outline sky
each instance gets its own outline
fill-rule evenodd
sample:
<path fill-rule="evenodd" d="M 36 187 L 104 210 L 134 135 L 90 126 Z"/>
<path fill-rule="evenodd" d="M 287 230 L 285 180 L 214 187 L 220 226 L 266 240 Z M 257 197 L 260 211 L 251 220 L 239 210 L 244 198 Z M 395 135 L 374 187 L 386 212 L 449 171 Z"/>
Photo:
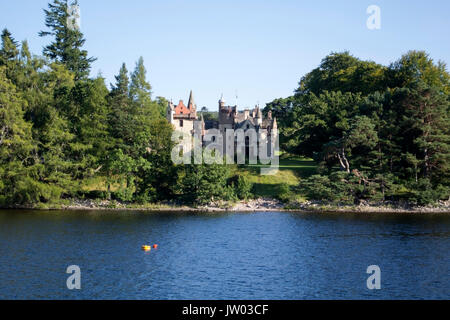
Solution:
<path fill-rule="evenodd" d="M 79 0 L 81 12 L 81 29 L 86 39 L 85 50 L 98 59 L 92 66 L 91 76 L 102 73 L 109 88 L 124 61 L 131 72 L 139 57 L 143 55 L 154 97 L 161 96 L 177 102 L 181 99 L 186 102 L 192 89 L 198 108 L 205 106 L 210 110 L 216 110 L 221 93 L 229 105 L 238 104 L 239 109 L 252 108 L 258 103 L 262 106 L 275 99 L 292 95 L 301 77 L 318 66 L 323 58 L 328 54 L 347 50 L 356 57 L 386 65 L 396 60 L 409 50 L 426 50 L 435 61 L 441 60 L 450 64 L 450 0 L 369 0 L 295 0 L 203 0 L 176 1 L 170 0 Z M 52 39 L 38 37 L 38 31 L 45 30 L 43 9 L 47 7 L 48 0 L 0 0 L 0 28 L 8 28 L 16 40 L 27 40 L 33 53 L 41 55 L 43 46 L 49 43 Z M 381 11 L 381 29 L 370 30 L 365 23 L 370 15 L 366 12 L 369 5 L 377 5 Z"/>

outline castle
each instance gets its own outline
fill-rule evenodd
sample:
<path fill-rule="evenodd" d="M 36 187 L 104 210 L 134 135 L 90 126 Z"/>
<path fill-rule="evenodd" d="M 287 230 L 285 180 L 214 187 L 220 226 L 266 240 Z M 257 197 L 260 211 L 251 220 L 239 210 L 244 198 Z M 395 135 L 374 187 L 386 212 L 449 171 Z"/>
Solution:
<path fill-rule="evenodd" d="M 275 140 L 278 136 L 277 119 L 272 117 L 272 112 L 270 111 L 265 119 L 258 105 L 252 110 L 247 109 L 243 111 L 238 111 L 236 106 L 227 106 L 223 96 L 219 99 L 218 120 L 204 120 L 202 114 L 199 119 L 197 112 L 197 107 L 194 101 L 192 90 L 191 90 L 187 107 L 181 99 L 176 107 L 172 102 L 169 102 L 167 110 L 167 120 L 173 125 L 175 130 L 194 137 L 194 132 L 196 125 L 200 125 L 201 129 L 202 143 L 205 146 L 217 140 L 217 135 L 220 135 L 224 144 L 223 154 L 226 152 L 226 131 L 229 129 L 236 130 L 241 129 L 245 132 L 246 156 L 248 156 L 249 150 L 249 138 L 247 134 L 248 131 L 253 131 L 257 133 L 264 132 L 265 137 L 267 137 L 267 156 L 271 158 L 274 156 L 275 146 Z M 207 141 L 203 138 L 208 134 L 213 135 L 212 141 Z"/>

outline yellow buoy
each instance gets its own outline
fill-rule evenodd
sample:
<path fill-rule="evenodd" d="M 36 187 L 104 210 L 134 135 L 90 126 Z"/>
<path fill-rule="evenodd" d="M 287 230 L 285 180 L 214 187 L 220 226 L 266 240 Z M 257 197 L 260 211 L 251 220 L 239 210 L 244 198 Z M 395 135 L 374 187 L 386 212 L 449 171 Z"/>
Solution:
<path fill-rule="evenodd" d="M 147 245 L 143 245 L 142 248 L 142 250 L 147 251 L 151 251 L 151 246 Z"/>

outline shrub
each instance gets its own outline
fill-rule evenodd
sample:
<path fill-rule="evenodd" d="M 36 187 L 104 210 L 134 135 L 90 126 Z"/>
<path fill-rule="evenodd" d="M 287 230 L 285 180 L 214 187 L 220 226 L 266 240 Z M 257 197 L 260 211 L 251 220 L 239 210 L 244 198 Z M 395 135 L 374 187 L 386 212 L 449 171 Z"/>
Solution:
<path fill-rule="evenodd" d="M 409 195 L 409 200 L 419 205 L 426 205 L 434 203 L 440 200 L 448 199 L 450 190 L 449 188 L 445 186 L 439 185 L 434 189 L 429 179 L 419 179 L 418 181 L 410 184 L 411 191 Z"/>
<path fill-rule="evenodd" d="M 280 201 L 285 202 L 289 202 L 289 201 L 292 197 L 293 193 L 291 191 L 289 184 L 285 183 L 281 183 L 283 184 L 278 185 L 277 192 L 277 197 Z"/>
<path fill-rule="evenodd" d="M 235 190 L 236 188 L 236 194 L 239 199 L 244 200 L 248 199 L 252 196 L 251 192 L 253 185 L 245 176 L 239 175 L 237 178 L 236 185 Z"/>

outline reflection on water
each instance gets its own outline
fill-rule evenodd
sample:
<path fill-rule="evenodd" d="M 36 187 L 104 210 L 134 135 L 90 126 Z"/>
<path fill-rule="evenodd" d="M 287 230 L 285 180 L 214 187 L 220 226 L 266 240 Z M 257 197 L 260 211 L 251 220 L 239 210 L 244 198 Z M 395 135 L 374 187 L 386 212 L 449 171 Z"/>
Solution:
<path fill-rule="evenodd" d="M 33 212 L 29 211 L 0 211 L 0 298 L 5 299 L 273 299 L 446 299 L 450 297 L 449 281 L 450 215 L 336 214 L 263 213 L 247 214 L 184 214 L 164 213 L 76 211 Z M 79 265 L 82 273 L 81 290 L 72 292 L 66 288 L 66 268 L 70 265 Z M 366 286 L 368 265 L 379 265 L 381 269 L 381 290 L 368 290 Z M 159 243 L 159 248 L 148 253 L 141 252 L 141 245 Z"/>

